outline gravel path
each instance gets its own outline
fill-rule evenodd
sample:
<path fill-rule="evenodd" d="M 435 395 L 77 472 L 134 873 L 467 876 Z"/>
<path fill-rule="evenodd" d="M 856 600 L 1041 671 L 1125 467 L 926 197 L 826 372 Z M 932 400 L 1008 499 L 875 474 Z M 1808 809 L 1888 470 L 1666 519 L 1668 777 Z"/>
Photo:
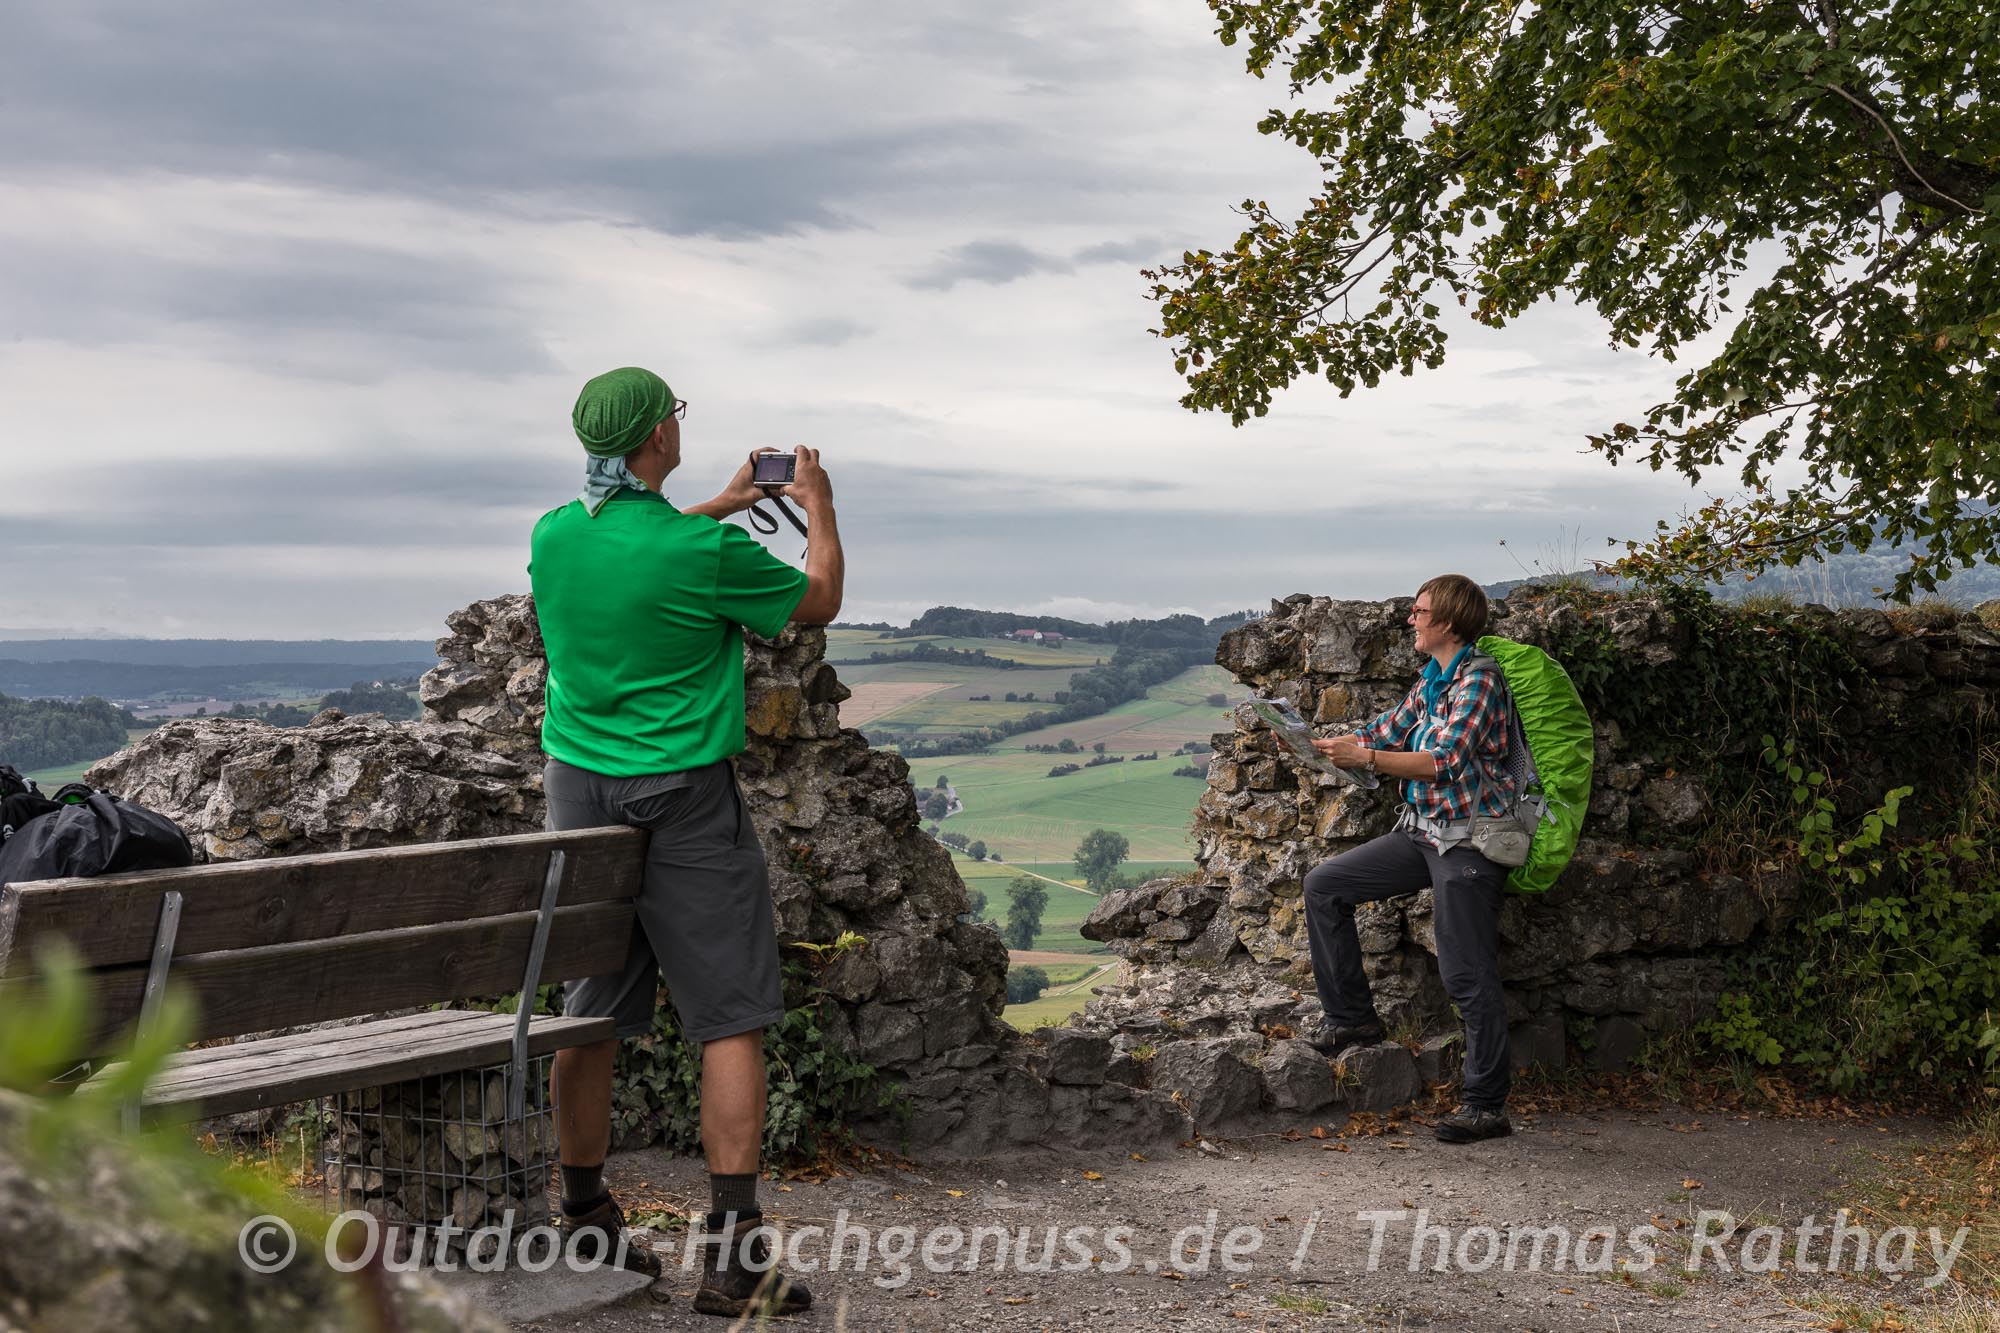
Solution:
<path fill-rule="evenodd" d="M 1655 1111 L 1518 1117 L 1514 1138 L 1467 1147 L 1438 1144 L 1421 1124 L 1321 1138 L 1268 1135 L 1130 1155 L 1053 1149 L 968 1162 L 925 1161 L 906 1169 L 765 1189 L 765 1208 L 787 1230 L 865 1226 L 872 1255 L 866 1272 L 854 1272 L 860 1241 L 850 1229 L 843 1272 L 805 1274 L 819 1306 L 791 1326 L 803 1330 L 1323 1329 L 1337 1327 L 1633 1333 L 1823 1327 L 1833 1318 L 1787 1301 L 1922 1301 L 1918 1282 L 1743 1271 L 1742 1232 L 1685 1272 L 1686 1236 L 1705 1210 L 1728 1210 L 1746 1223 L 1792 1226 L 1849 1202 L 1840 1183 L 1878 1149 L 1936 1134 L 1931 1123 L 1710 1117 L 1668 1107 Z M 728 1328 L 691 1310 L 696 1271 L 679 1269 L 685 1233 L 663 1232 L 669 1274 L 658 1289 L 578 1320 L 521 1325 L 534 1331 Z M 705 1206 L 700 1163 L 648 1151 L 614 1158 L 611 1177 L 628 1205 Z M 1054 1272 L 994 1271 L 998 1229 L 982 1235 L 979 1272 L 963 1272 L 973 1227 L 1004 1229 L 1034 1264 L 1055 1228 Z M 1657 1266 L 1630 1276 L 1579 1271 L 1575 1263 L 1637 1258 L 1636 1228 L 1658 1227 Z M 1441 1243 L 1434 1234 L 1414 1272 L 1410 1250 L 1419 1214 L 1463 1248 L 1443 1272 L 1429 1271 Z M 926 1271 L 919 1247 L 906 1267 L 882 1258 L 906 1251 L 894 1228 L 912 1228 L 918 1247 L 928 1235 L 947 1271 Z M 1517 1261 L 1476 1271 L 1487 1245 L 1478 1226 L 1515 1240 Z M 1204 1232 L 1216 1238 L 1207 1271 L 1170 1255 L 1177 1234 L 1193 1226 L 1185 1257 L 1192 1257 Z M 1552 1262 L 1560 1233 L 1548 1232 L 1540 1271 L 1530 1271 L 1535 1231 L 1560 1226 L 1569 1236 L 1566 1267 Z M 802 1232 L 801 1255 L 825 1262 L 828 1238 Z M 1239 1228 L 1234 1262 L 1241 1271 L 1223 1271 L 1221 1245 Z M 1122 1266 L 1109 1232 L 1123 1226 L 1130 1260 Z M 1595 1229 L 1615 1232 L 1578 1252 L 1580 1238 Z M 1789 1268 L 1795 1233 L 1787 1232 L 1782 1253 Z M 1096 1251 L 1096 1266 L 1066 1239 Z"/>

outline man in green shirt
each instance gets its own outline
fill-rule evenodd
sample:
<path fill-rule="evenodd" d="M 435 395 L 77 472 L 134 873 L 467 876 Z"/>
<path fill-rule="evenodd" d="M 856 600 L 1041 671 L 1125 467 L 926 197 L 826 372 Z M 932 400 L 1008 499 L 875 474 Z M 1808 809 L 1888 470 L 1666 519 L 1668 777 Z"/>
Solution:
<path fill-rule="evenodd" d="M 664 977 L 686 1038 L 702 1048 L 701 1131 L 711 1179 L 708 1262 L 695 1307 L 710 1314 L 791 1313 L 811 1304 L 804 1288 L 773 1273 L 755 1191 L 766 1093 L 762 1030 L 783 1015 L 776 937 L 764 858 L 728 761 L 745 746 L 743 629 L 773 638 L 788 623 L 827 624 L 840 609 L 845 570 L 828 480 L 813 449 L 798 448 L 795 481 L 782 491 L 806 513 L 810 533 L 804 573 L 774 558 L 742 529 L 719 521 L 764 498 L 747 462 L 715 499 L 680 511 L 661 489 L 681 458 L 680 421 L 687 408 L 653 372 L 627 367 L 590 380 L 577 401 L 572 422 L 588 457 L 584 495 L 540 518 L 533 531 L 530 575 L 549 666 L 543 729 L 548 825 L 553 831 L 624 823 L 651 831 L 628 964 L 621 972 L 568 984 L 566 1013 L 616 1017 L 619 1040 L 651 1030 L 658 979 Z M 600 1238 L 606 1255 L 617 1251 L 625 1219 L 602 1183 L 618 1040 L 560 1051 L 553 1064 L 566 1230 Z M 660 1261 L 644 1248 L 627 1251 L 626 1266 L 657 1275 Z"/>

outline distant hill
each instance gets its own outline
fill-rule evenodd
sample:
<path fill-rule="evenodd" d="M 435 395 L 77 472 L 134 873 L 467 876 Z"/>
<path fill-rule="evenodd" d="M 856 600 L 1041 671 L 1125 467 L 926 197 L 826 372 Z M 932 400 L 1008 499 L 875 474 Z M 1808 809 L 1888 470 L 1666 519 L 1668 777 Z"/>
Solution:
<path fill-rule="evenodd" d="M 423 662 L 427 668 L 436 661 L 434 640 L 297 640 L 27 638 L 6 640 L 0 657 L 17 662 L 49 662 L 82 661 L 158 666 L 228 666 L 262 664 L 323 664 L 330 663 L 396 665 Z"/>
<path fill-rule="evenodd" d="M 131 638 L 132 636 L 101 628 L 67 627 L 44 627 L 27 628 L 13 627 L 0 627 L 0 641 L 27 640 L 42 640 L 54 638 L 98 640 Z"/>
<path fill-rule="evenodd" d="M 0 640 L 0 693 L 26 698 L 82 699 L 89 696 L 138 702 L 212 698 L 229 699 L 323 694 L 377 679 L 409 679 L 428 671 L 437 661 L 433 640 L 360 640 L 84 639 Z"/>
<path fill-rule="evenodd" d="M 79 660 L 36 662 L 0 659 L 0 693 L 26 698 L 79 699 L 92 696 L 132 702 L 179 699 L 249 699 L 275 695 L 317 695 L 369 681 L 413 678 L 437 665 L 435 658 L 405 662 L 292 662 L 178 666 Z"/>

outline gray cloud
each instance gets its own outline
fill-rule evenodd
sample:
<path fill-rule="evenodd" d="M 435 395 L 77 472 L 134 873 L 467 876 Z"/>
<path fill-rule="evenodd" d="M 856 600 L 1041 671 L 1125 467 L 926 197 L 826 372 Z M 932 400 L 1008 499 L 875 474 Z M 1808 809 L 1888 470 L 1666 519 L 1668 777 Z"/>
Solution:
<path fill-rule="evenodd" d="M 1039 273 L 1066 273 L 1073 267 L 1066 259 L 1036 251 L 1016 242 L 985 240 L 966 243 L 949 250 L 931 267 L 908 282 L 909 286 L 923 290 L 947 290 L 961 282 L 1000 285 Z"/>
<path fill-rule="evenodd" d="M 410 441 L 405 450 L 364 452 L 328 458 L 271 457 L 222 463 L 165 457 L 123 466 L 116 490 L 76 496 L 69 502 L 44 496 L 31 512 L 6 514 L 9 540 L 26 546 L 131 548 L 178 545 L 233 547 L 276 545 L 433 545 L 442 548 L 513 538 L 540 513 L 573 497 L 581 488 L 581 455 L 566 447 L 552 447 L 546 456 L 505 457 L 469 439 L 456 447 L 442 441 Z"/>
<path fill-rule="evenodd" d="M 10 333 L 86 345 L 194 339 L 212 331 L 214 354 L 305 374 L 352 378 L 391 366 L 463 371 L 502 377 L 549 369 L 553 362 L 510 292 L 517 279 L 482 263 L 446 255 L 416 254 L 355 241 L 305 241 L 271 237 L 232 238 L 211 256 L 185 257 L 77 246 L 54 236 L 12 245 L 13 262 L 0 268 L 0 326 Z"/>
<path fill-rule="evenodd" d="M 378 0 L 311 12 L 197 0 L 168 9 L 114 0 L 24 6 L 0 55 L 10 132 L 0 139 L 0 167 L 21 170 L 169 171 L 226 178 L 297 180 L 558 215 L 616 213 L 667 233 L 744 239 L 855 225 L 856 202 L 873 194 L 1000 187 L 1023 174 L 1029 135 L 1017 123 L 926 104 L 924 86 L 875 85 L 869 103 L 854 102 L 826 80 L 816 50 L 771 43 L 766 27 L 787 28 L 785 5 L 760 10 L 757 21 L 689 6 L 646 19 L 609 0 L 584 0 L 560 10 L 457 4 L 412 7 Z M 912 23 L 907 15 L 872 11 L 870 25 L 822 25 L 828 54 L 879 67 L 902 46 L 926 63 L 960 47 L 1018 68 L 1060 73 L 1078 54 L 1013 32 L 1005 20 Z M 1067 173 L 1085 184 L 1104 174 L 1080 156 Z"/>
<path fill-rule="evenodd" d="M 1076 252 L 1073 258 L 1077 264 L 1111 263 L 1147 263 L 1160 260 L 1168 248 L 1164 242 L 1149 236 L 1120 241 L 1106 241 L 1086 247 Z"/>
<path fill-rule="evenodd" d="M 769 345 L 781 346 L 839 347 L 871 333 L 870 326 L 845 317 L 830 315 L 793 321 L 776 331 L 768 341 Z"/>

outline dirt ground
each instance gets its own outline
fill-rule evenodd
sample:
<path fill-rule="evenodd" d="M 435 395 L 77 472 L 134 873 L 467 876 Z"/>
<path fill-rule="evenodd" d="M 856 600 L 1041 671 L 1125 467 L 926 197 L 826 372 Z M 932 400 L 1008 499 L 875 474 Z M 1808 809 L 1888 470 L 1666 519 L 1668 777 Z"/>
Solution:
<path fill-rule="evenodd" d="M 1321 1329 L 1338 1327 L 1575 1333 L 1840 1327 L 1840 1302 L 1913 1309 L 1955 1294 L 1950 1283 L 1927 1293 L 1923 1241 L 1915 1274 L 1901 1280 L 1791 1271 L 1796 1231 L 1786 1230 L 1777 1274 L 1745 1271 L 1743 1245 L 1752 1225 L 1794 1227 L 1857 1202 L 1850 1183 L 1878 1151 L 1938 1135 L 1935 1123 L 1704 1116 L 1669 1106 L 1655 1111 L 1517 1116 L 1513 1138 L 1463 1147 L 1437 1143 L 1425 1125 L 1332 1124 L 1327 1139 L 1269 1134 L 1131 1154 L 1051 1149 L 964 1162 L 928 1161 L 815 1183 L 763 1184 L 766 1211 L 822 1271 L 803 1274 L 817 1305 L 790 1325 L 801 1330 Z M 668 1272 L 654 1290 L 581 1318 L 519 1325 L 536 1333 L 730 1327 L 691 1310 L 698 1273 L 681 1229 L 657 1232 Z M 628 1209 L 706 1207 L 701 1163 L 653 1151 L 615 1157 L 609 1175 Z M 1742 1225 L 1687 1272 L 1688 1236 L 1706 1210 L 1728 1210 Z M 1636 1228 L 1657 1227 L 1655 1266 L 1626 1275 L 1577 1269 L 1640 1259 Z M 840 1273 L 824 1272 L 829 1240 L 801 1228 L 835 1228 L 844 1210 L 849 1229 Z M 1006 1229 L 1010 1256 L 996 1272 L 997 1230 L 982 1237 L 978 1271 L 964 1271 L 975 1227 Z M 1517 1246 L 1511 1271 L 1503 1255 L 1487 1268 L 1483 1225 Z M 1433 1233 L 1412 1272 L 1411 1247 L 1419 1215 Z M 1049 1227 L 1057 1232 L 1050 1272 L 1019 1271 L 1042 1261 Z M 1204 1231 L 1216 1239 L 1205 1272 L 1194 1262 Z M 1556 1266 L 1557 1226 L 1571 1237 L 1565 1266 Z M 899 1266 L 907 1242 L 890 1228 L 914 1228 L 915 1252 Z M 1223 1271 L 1223 1243 L 1240 1227 L 1230 1259 L 1238 1271 Z M 1441 1243 L 1463 1248 L 1435 1272 Z M 1126 1227 L 1124 1260 L 1109 1237 Z M 927 1236 L 937 1261 L 922 1261 Z"/>

